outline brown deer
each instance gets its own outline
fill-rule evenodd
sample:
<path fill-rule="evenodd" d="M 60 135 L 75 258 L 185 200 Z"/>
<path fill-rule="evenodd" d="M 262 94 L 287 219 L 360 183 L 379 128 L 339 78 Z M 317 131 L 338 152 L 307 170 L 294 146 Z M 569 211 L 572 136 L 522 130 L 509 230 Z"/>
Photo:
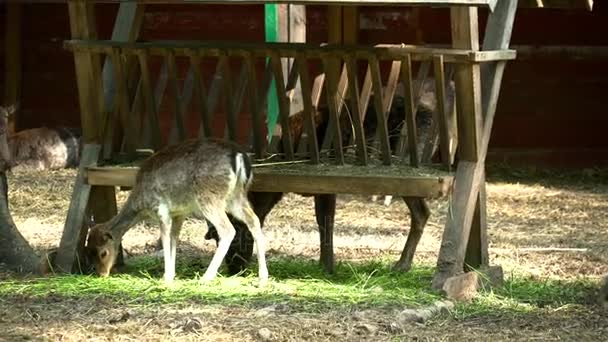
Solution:
<path fill-rule="evenodd" d="M 247 199 L 247 193 L 252 180 L 251 163 L 249 157 L 237 145 L 224 141 L 204 139 L 192 139 L 173 146 L 165 147 L 154 154 L 142 163 L 137 175 L 135 184 L 126 202 L 117 215 L 109 221 L 95 226 L 90 230 L 86 248 L 93 261 L 97 273 L 101 276 L 108 276 L 117 257 L 119 244 L 123 236 L 135 223 L 147 218 L 155 219 L 160 222 L 165 271 L 164 282 L 171 283 L 175 276 L 176 246 L 182 224 L 187 217 L 191 216 L 206 220 L 214 225 L 219 239 L 217 250 L 201 280 L 210 281 L 214 279 L 235 235 L 235 230 L 226 213 L 244 223 L 253 236 L 257 249 L 260 285 L 264 285 L 268 279 L 268 273 L 265 256 L 266 245 L 259 220 Z"/>
<path fill-rule="evenodd" d="M 327 272 L 332 273 L 334 264 L 333 245 L 333 234 L 336 199 L 336 194 L 315 194 L 314 198 L 316 219 L 319 227 L 320 237 L 320 260 Z M 394 269 L 400 271 L 408 271 L 411 267 L 415 251 L 423 233 L 424 227 L 430 215 L 430 211 L 426 202 L 423 198 L 411 197 L 402 197 L 411 213 L 410 232 L 399 261 L 395 264 Z M 253 251 L 253 246 L 250 235 L 237 220 L 231 217 L 232 221 L 236 228 L 237 234 L 226 256 L 226 262 L 230 273 L 235 274 L 243 270 L 250 259 Z M 435 83 L 433 79 L 423 83 L 420 100 L 416 116 L 418 135 L 420 141 L 425 141 L 431 131 L 433 113 L 437 111 L 437 104 L 435 96 Z M 404 89 L 401 85 L 397 90 L 391 109 L 387 116 L 387 125 L 389 130 L 391 149 L 395 150 L 404 121 L 404 117 L 406 101 Z M 283 193 L 265 192 L 249 192 L 249 199 L 263 226 L 265 218 L 272 209 L 283 197 Z M 377 126 L 377 119 L 374 107 L 369 105 L 364 122 L 364 133 L 367 138 L 373 139 Z M 329 115 L 326 108 L 321 107 L 315 116 L 315 120 L 319 142 L 324 136 L 327 128 Z M 298 140 L 303 130 L 303 114 L 299 113 L 290 117 L 290 128 L 296 149 Z M 352 128 L 348 115 L 340 115 L 341 121 L 340 125 L 343 139 L 343 145 L 347 144 L 352 134 Z M 455 91 L 454 83 L 450 82 L 447 92 L 448 102 L 448 109 L 453 105 Z M 211 223 L 205 238 L 218 240 L 218 235 Z"/>
<path fill-rule="evenodd" d="M 81 146 L 81 133 L 80 129 L 63 127 L 57 128 L 39 127 L 20 131 L 8 137 L 8 143 L 13 164 L 13 170 L 45 170 L 69 168 L 74 168 L 78 166 L 80 158 Z"/>

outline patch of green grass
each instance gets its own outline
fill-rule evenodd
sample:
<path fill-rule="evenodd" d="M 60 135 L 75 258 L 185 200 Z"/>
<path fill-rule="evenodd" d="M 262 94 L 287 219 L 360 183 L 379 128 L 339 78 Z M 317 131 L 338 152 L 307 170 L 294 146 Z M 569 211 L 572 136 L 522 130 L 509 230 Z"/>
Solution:
<path fill-rule="evenodd" d="M 335 310 L 353 308 L 399 308 L 424 306 L 442 298 L 430 288 L 434 268 L 427 266 L 418 266 L 406 274 L 390 271 L 391 263 L 388 259 L 362 263 L 339 263 L 333 276 L 325 274 L 317 262 L 298 258 L 272 258 L 269 262 L 271 280 L 267 288 L 257 288 L 257 277 L 252 273 L 244 276 L 228 277 L 218 276 L 217 280 L 209 284 L 200 284 L 200 278 L 207 265 L 207 261 L 189 260 L 178 263 L 178 279 L 169 287 L 162 282 L 163 265 L 161 260 L 148 257 L 139 257 L 130 260 L 124 272 L 107 278 L 81 275 L 68 275 L 26 280 L 13 280 L 0 283 L 0 301 L 8 302 L 15 297 L 26 297 L 37 299 L 52 297 L 105 298 L 117 304 L 146 305 L 168 303 L 237 305 L 255 307 L 277 303 L 288 303 L 291 307 L 306 311 Z M 501 288 L 483 290 L 472 303 L 457 305 L 453 315 L 457 318 L 494 314 L 507 314 L 518 315 L 552 308 L 556 309 L 564 306 L 584 304 L 585 300 L 597 285 L 592 280 L 584 279 L 573 282 L 563 282 L 552 280 L 538 280 L 515 275 Z"/>
<path fill-rule="evenodd" d="M 163 267 L 162 260 L 146 257 L 140 257 L 130 260 L 125 272 L 106 278 L 82 275 L 66 275 L 22 281 L 7 281 L 0 284 L 0 298 L 17 295 L 32 297 L 59 296 L 105 297 L 117 303 L 143 304 L 158 303 L 188 303 L 258 305 L 286 302 L 312 310 L 353 306 L 371 307 L 384 306 L 417 306 L 431 303 L 439 298 L 438 294 L 428 289 L 432 276 L 432 268 L 420 267 L 406 274 L 391 272 L 389 263 L 373 262 L 360 264 L 338 263 L 335 275 L 325 275 L 317 262 L 293 258 L 274 258 L 268 262 L 272 280 L 266 288 L 258 288 L 256 274 L 233 277 L 218 276 L 217 280 L 209 284 L 200 284 L 200 278 L 207 265 L 206 261 L 190 260 L 186 262 L 178 262 L 177 273 L 179 277 L 169 288 L 162 280 Z"/>

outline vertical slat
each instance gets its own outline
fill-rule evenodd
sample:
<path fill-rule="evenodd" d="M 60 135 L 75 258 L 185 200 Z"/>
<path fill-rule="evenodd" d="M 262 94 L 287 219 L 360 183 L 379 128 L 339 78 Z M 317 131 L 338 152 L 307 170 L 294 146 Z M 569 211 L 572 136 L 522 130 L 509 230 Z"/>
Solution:
<path fill-rule="evenodd" d="M 286 96 L 284 77 L 282 70 L 281 59 L 278 53 L 273 50 L 270 54 L 270 62 L 273 70 L 279 106 L 279 117 L 282 128 L 282 134 L 281 139 L 283 143 L 284 152 L 289 160 L 293 160 L 294 158 L 293 142 L 289 124 L 289 102 Z"/>
<path fill-rule="evenodd" d="M 315 126 L 315 141 L 314 143 L 317 149 L 316 151 L 311 150 L 311 153 L 319 153 L 318 148 L 318 138 L 316 134 L 316 125 L 314 117 L 316 116 L 325 79 L 325 74 L 321 73 L 316 76 L 313 82 L 312 88 L 310 91 L 310 100 L 312 108 L 311 110 L 313 123 Z M 313 142 L 307 143 L 308 139 L 312 139 L 312 135 L 310 133 L 306 133 L 306 136 L 302 137 L 299 144 L 298 147 L 298 153 L 304 153 L 306 150 L 306 146 L 308 145 L 312 146 Z M 302 63 L 306 63 L 306 57 L 302 54 L 298 54 L 301 56 L 300 59 Z M 305 71 L 308 72 L 307 66 Z M 302 71 L 300 69 L 300 74 Z M 309 77 L 307 72 L 307 77 Z M 304 142 L 302 139 L 304 137 Z M 307 79 L 310 81 L 310 78 Z"/>
<path fill-rule="evenodd" d="M 219 60 L 218 60 L 215 71 L 213 75 L 207 96 L 207 111 L 209 115 L 209 128 L 208 135 L 210 138 L 213 134 L 212 126 L 213 127 L 212 118 L 217 106 L 220 101 L 220 98 L 224 84 L 223 85 L 224 80 L 222 76 L 222 71 L 223 67 Z M 199 129 L 199 136 L 202 131 L 203 133 L 203 129 Z M 205 94 L 202 95 L 205 96 Z"/>
<path fill-rule="evenodd" d="M 318 142 L 316 132 L 316 125 L 314 115 L 318 103 L 315 104 L 313 97 L 310 80 L 307 62 L 303 54 L 297 54 L 295 65 L 297 65 L 300 78 L 303 102 L 304 120 L 306 131 L 308 138 L 309 149 L 311 160 L 314 164 L 318 164 L 320 161 Z"/>
<path fill-rule="evenodd" d="M 365 136 L 362 119 L 363 115 L 359 106 L 359 91 L 357 73 L 358 72 L 355 57 L 348 55 L 345 56 L 345 61 L 348 77 L 348 86 L 350 95 L 349 97 L 351 108 L 351 117 L 353 121 L 355 134 L 354 140 L 356 143 L 356 149 L 359 161 L 362 165 L 367 165 L 367 149 Z"/>
<path fill-rule="evenodd" d="M 337 114 L 338 120 L 342 112 L 347 89 L 348 80 L 345 66 L 341 67 L 341 72 L 337 87 L 337 93 L 336 97 L 337 103 Z M 339 120 L 334 122 L 330 120 L 322 145 L 322 149 L 326 150 L 331 148 L 332 141 L 336 141 L 335 140 L 334 132 L 338 129 Z M 336 62 L 330 67 L 332 70 L 336 70 L 340 68 L 341 62 L 336 58 L 330 58 Z"/>
<path fill-rule="evenodd" d="M 243 61 L 236 84 L 234 86 L 232 95 L 233 99 L 232 112 L 231 117 L 234 118 L 235 126 L 236 127 L 235 136 L 237 135 L 238 129 L 238 117 L 241 112 L 241 110 L 246 91 L 247 90 L 248 76 L 249 75 L 247 66 L 245 62 Z M 229 135 L 227 126 L 227 134 Z"/>
<path fill-rule="evenodd" d="M 134 152 L 136 147 L 134 143 L 134 127 L 130 115 L 130 109 L 129 100 L 127 92 L 127 82 L 124 67 L 124 60 L 118 49 L 114 49 L 111 57 L 114 69 L 114 75 L 116 82 L 116 104 L 118 114 L 121 122 L 126 152 L 129 153 Z"/>
<path fill-rule="evenodd" d="M 368 57 L 372 81 L 374 96 L 374 105 L 377 117 L 377 128 L 378 132 L 376 135 L 378 138 L 382 155 L 382 160 L 385 165 L 391 165 L 391 150 L 388 137 L 387 118 L 383 106 L 383 89 L 378 58 L 374 54 Z"/>
<path fill-rule="evenodd" d="M 384 113 L 387 113 L 387 121 L 390 114 L 392 105 L 397 87 L 398 82 L 401 71 L 401 61 L 393 61 L 391 67 L 388 78 L 387 84 L 382 100 L 382 106 Z M 390 134 L 391 132 L 387 130 L 389 137 L 389 145 L 390 143 Z M 376 140 L 378 140 L 380 136 L 376 135 Z M 379 134 L 379 131 L 375 133 Z"/>
<path fill-rule="evenodd" d="M 144 135 L 148 132 L 150 132 L 150 140 L 145 142 L 155 150 L 159 149 L 161 145 L 161 134 L 157 109 L 156 111 L 155 96 L 152 90 L 152 82 L 150 76 L 148 61 L 148 54 L 146 50 L 140 50 L 138 53 L 138 58 L 141 72 L 142 90 L 147 115 L 144 117 L 143 128 Z"/>
<path fill-rule="evenodd" d="M 313 86 L 311 92 L 311 98 L 314 108 L 318 108 L 320 102 L 323 86 L 324 88 L 325 80 L 325 73 L 324 73 L 317 75 L 314 80 Z"/>
<path fill-rule="evenodd" d="M 212 133 L 211 121 L 210 114 L 208 110 L 209 105 L 206 94 L 207 93 L 204 80 L 202 76 L 200 67 L 201 59 L 196 51 L 192 51 L 190 55 L 190 62 L 194 77 L 194 95 L 198 100 L 201 124 L 200 122 L 200 130 L 198 136 L 211 137 Z"/>
<path fill-rule="evenodd" d="M 416 111 L 415 104 L 417 100 L 414 96 L 414 86 L 412 80 L 412 71 L 411 56 L 408 54 L 401 63 L 402 71 L 402 77 L 405 89 L 406 97 L 405 109 L 406 125 L 408 141 L 408 147 L 410 158 L 410 162 L 413 167 L 418 167 L 418 158 L 416 120 L 415 115 Z"/>
<path fill-rule="evenodd" d="M 362 113 L 362 119 L 364 121 L 367 110 L 371 96 L 372 91 L 372 87 L 371 72 L 369 65 L 368 66 L 364 77 L 364 81 L 361 89 L 360 102 L 359 106 L 360 106 Z"/>
<path fill-rule="evenodd" d="M 441 153 L 442 162 L 449 167 L 450 165 L 450 141 L 448 125 L 448 111 L 446 95 L 446 86 L 445 73 L 444 60 L 442 55 L 438 55 L 433 57 L 435 80 L 435 91 L 437 99 L 437 123 L 439 130 L 439 146 Z"/>
<path fill-rule="evenodd" d="M 330 116 L 327 131 L 333 131 L 335 157 L 338 164 L 344 164 L 344 159 L 341 134 L 339 122 L 339 106 L 338 102 L 340 101 L 338 92 L 337 71 L 334 67 L 340 64 L 336 61 L 336 57 L 326 55 L 322 57 L 325 75 L 327 79 L 326 84 L 326 98 Z M 325 150 L 326 141 L 322 143 Z M 328 136 L 326 135 L 326 140 Z"/>
<path fill-rule="evenodd" d="M 170 144 L 174 144 L 186 138 L 186 132 L 183 117 L 180 91 L 178 81 L 177 68 L 174 51 L 167 49 L 166 56 L 169 83 L 172 91 L 172 102 L 174 109 L 174 124 L 170 132 L 177 132 L 177 137 L 175 134 L 171 134 L 169 141 Z"/>
<path fill-rule="evenodd" d="M 259 95 L 257 89 L 258 86 L 255 68 L 254 58 L 252 54 L 247 54 L 244 60 L 245 66 L 246 64 L 249 80 L 249 86 L 247 87 L 249 91 L 249 102 L 253 118 L 252 122 L 253 126 L 252 128 L 254 140 L 253 144 L 254 146 L 254 151 L 257 158 L 262 158 L 264 154 L 264 137 L 263 133 L 264 129 L 264 122 L 262 114 L 260 110 L 261 109 L 258 103 Z"/>
<path fill-rule="evenodd" d="M 221 66 L 223 83 L 226 117 L 226 121 L 228 133 L 228 139 L 236 142 L 237 123 L 234 103 L 233 98 L 234 95 L 233 90 L 232 73 L 226 53 L 223 50 L 219 57 L 219 62 Z"/>

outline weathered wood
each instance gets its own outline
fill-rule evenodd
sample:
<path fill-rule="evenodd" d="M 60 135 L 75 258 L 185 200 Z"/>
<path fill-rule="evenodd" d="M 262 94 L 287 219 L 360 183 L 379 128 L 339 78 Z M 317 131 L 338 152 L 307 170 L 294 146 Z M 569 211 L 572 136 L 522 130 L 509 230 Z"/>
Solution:
<path fill-rule="evenodd" d="M 254 151 L 257 158 L 262 158 L 264 154 L 265 138 L 262 133 L 263 131 L 264 119 L 260 110 L 260 107 L 258 103 L 259 95 L 257 89 L 257 80 L 254 60 L 252 56 L 250 56 L 244 60 L 249 79 L 248 92 L 249 102 L 252 114 L 253 145 Z"/>
<path fill-rule="evenodd" d="M 208 103 L 207 92 L 202 74 L 201 73 L 201 60 L 199 56 L 194 53 L 190 56 L 191 71 L 193 71 L 194 79 L 194 95 L 198 101 L 200 116 L 200 121 L 199 136 L 210 137 L 212 136 L 212 131 L 211 116 L 208 110 Z"/>
<path fill-rule="evenodd" d="M 87 167 L 95 166 L 100 156 L 101 146 L 96 144 L 85 144 L 83 148 L 81 161 L 74 186 L 66 220 L 55 262 L 56 262 L 57 270 L 63 272 L 71 272 L 72 268 L 77 256 L 78 243 L 81 241 L 82 228 L 84 223 L 85 213 L 89 199 L 91 189 L 91 185 L 86 183 L 86 177 Z"/>
<path fill-rule="evenodd" d="M 294 160 L 294 152 L 293 139 L 289 127 L 289 121 L 290 107 L 288 98 L 286 96 L 286 91 L 280 58 L 278 54 L 272 52 L 270 59 L 271 66 L 273 70 L 279 107 L 279 117 L 282 128 L 281 140 L 283 144 L 283 150 L 288 160 Z"/>
<path fill-rule="evenodd" d="M 437 198 L 449 194 L 452 183 L 452 177 L 448 175 L 440 176 L 396 176 L 387 171 L 376 169 L 381 175 L 370 175 L 373 166 L 366 167 L 360 166 L 349 168 L 351 172 L 345 173 L 339 170 L 330 172 L 322 172 L 314 165 L 302 165 L 302 171 L 295 173 L 276 172 L 269 167 L 256 167 L 254 180 L 251 190 L 262 192 L 286 192 L 328 194 L 357 194 L 366 195 L 378 193 L 393 193 L 398 196 Z M 98 185 L 133 186 L 138 168 L 134 167 L 123 168 L 117 167 L 90 167 L 87 173 L 87 184 Z"/>
<path fill-rule="evenodd" d="M 117 112 L 121 122 L 124 137 L 126 153 L 131 153 L 135 151 L 136 147 L 136 143 L 135 139 L 138 135 L 135 130 L 135 126 L 131 117 L 130 105 L 128 96 L 126 75 L 124 67 L 124 61 L 117 51 L 111 55 L 113 67 L 114 75 L 116 86 L 116 102 Z"/>
<path fill-rule="evenodd" d="M 218 62 L 221 67 L 221 75 L 223 82 L 222 82 L 224 94 L 223 93 L 225 103 L 226 121 L 227 128 L 228 134 L 227 138 L 231 140 L 236 141 L 236 137 L 237 125 L 236 118 L 235 107 L 233 99 L 233 88 L 232 73 L 230 65 L 229 66 L 228 56 L 224 54 L 221 54 Z"/>
<path fill-rule="evenodd" d="M 498 0 L 220 0 L 222 1 L 214 0 L 136 0 L 140 3 L 153 4 L 173 4 L 186 3 L 215 4 L 219 3 L 226 4 L 285 4 L 318 5 L 347 5 L 345 6 L 358 5 L 387 6 L 441 6 L 445 7 L 456 6 L 477 6 L 493 10 Z M 122 0 L 93 0 L 98 3 L 116 3 Z M 45 0 L 48 1 L 59 1 L 57 0 Z"/>
<path fill-rule="evenodd" d="M 294 43 L 267 43 L 188 41 L 155 41 L 132 43 L 128 43 L 105 40 L 69 40 L 64 42 L 64 48 L 73 51 L 83 51 L 99 53 L 108 53 L 114 48 L 119 47 L 124 54 L 136 54 L 139 49 L 148 49 L 152 55 L 164 55 L 169 48 L 178 56 L 188 56 L 194 48 L 201 55 L 212 57 L 223 55 L 230 57 L 242 57 L 247 53 L 253 53 L 255 57 L 266 57 L 269 50 L 277 50 L 280 56 L 284 58 L 293 58 L 298 53 L 305 53 L 307 58 L 320 58 L 324 55 L 342 56 L 346 54 L 352 54 L 359 59 L 363 59 L 375 54 L 379 60 L 396 60 L 411 54 L 412 61 L 432 61 L 433 56 L 440 54 L 444 56 L 445 62 L 462 64 L 477 63 L 515 59 L 516 51 L 510 50 L 474 51 L 467 49 L 428 47 L 400 44 L 392 44 L 360 45 L 332 43 L 328 44 Z"/>
<path fill-rule="evenodd" d="M 11 2 L 6 5 L 5 46 L 5 67 L 4 90 L 4 104 L 9 105 L 20 103 L 22 72 L 21 59 L 22 5 L 17 2 Z M 15 132 L 19 109 L 18 107 L 14 114 L 9 118 L 7 131 L 10 135 Z"/>
<path fill-rule="evenodd" d="M 383 90 L 379 64 L 378 59 L 371 55 L 368 60 L 371 74 L 374 97 L 374 103 L 377 119 L 377 128 L 378 132 L 376 136 L 378 139 L 382 156 L 382 160 L 385 165 L 391 165 L 392 154 L 388 137 L 387 116 L 388 113 L 383 109 Z"/>
<path fill-rule="evenodd" d="M 364 130 L 362 117 L 363 117 L 359 103 L 359 91 L 357 75 L 358 72 L 357 67 L 356 60 L 347 55 L 345 62 L 348 75 L 348 83 L 350 107 L 350 118 L 354 127 L 354 141 L 356 145 L 356 149 L 358 160 L 361 164 L 366 165 L 367 163 L 367 150 L 366 139 Z"/>
<path fill-rule="evenodd" d="M 171 90 L 171 94 L 169 97 L 173 108 L 174 120 L 170 133 L 169 144 L 175 144 L 185 139 L 187 135 L 185 127 L 184 119 L 183 106 L 181 105 L 182 99 L 178 79 L 177 68 L 174 51 L 168 50 L 166 55 L 166 59 L 168 75 L 168 81 Z"/>
<path fill-rule="evenodd" d="M 329 113 L 329 121 L 327 130 L 334 133 L 331 135 L 326 134 L 323 144 L 323 148 L 326 146 L 326 142 L 333 134 L 333 145 L 335 153 L 335 160 L 338 165 L 344 164 L 344 156 L 342 142 L 342 136 L 339 123 L 340 103 L 342 100 L 339 96 L 338 84 L 336 75 L 337 71 L 335 67 L 338 64 L 334 57 L 328 56 L 322 59 L 324 70 L 326 77 L 326 96 Z"/>
<path fill-rule="evenodd" d="M 320 160 L 319 147 L 316 132 L 316 126 L 314 116 L 318 102 L 316 103 L 311 89 L 308 66 L 305 57 L 298 57 L 295 63 L 298 68 L 300 77 L 303 101 L 304 123 L 308 140 L 308 150 L 309 150 L 312 163 L 318 164 Z M 305 144 L 301 140 L 297 151 Z M 318 94 L 315 99 L 318 101 Z"/>
<path fill-rule="evenodd" d="M 406 101 L 405 106 L 405 129 L 407 133 L 407 140 L 410 163 L 412 166 L 417 167 L 419 163 L 417 141 L 416 116 L 415 118 L 417 104 L 419 97 L 414 95 L 414 85 L 412 79 L 412 65 L 410 57 L 406 57 L 401 63 L 402 73 L 402 79 L 404 84 Z M 407 150 L 402 149 L 402 153 Z"/>
<path fill-rule="evenodd" d="M 448 114 L 449 110 L 451 113 L 452 108 L 447 106 L 446 89 L 445 67 L 444 66 L 443 56 L 440 55 L 435 58 L 434 63 L 435 87 L 437 102 L 437 108 L 436 113 L 437 119 L 433 122 L 437 122 L 439 137 L 439 147 L 440 149 L 442 162 L 448 167 L 451 165 L 450 150 L 450 138 L 448 125 L 449 121 Z M 433 147 L 428 157 L 429 161 L 432 156 L 435 149 Z"/>
<path fill-rule="evenodd" d="M 451 206 L 451 215 L 448 215 L 438 259 L 438 270 L 433 279 L 433 288 L 441 288 L 446 279 L 455 274 L 462 272 L 467 246 L 472 245 L 468 255 L 478 255 L 482 261 L 485 257 L 484 251 L 479 244 L 468 240 L 472 229 L 478 230 L 480 235 L 483 239 L 485 227 L 479 226 L 484 223 L 484 216 L 477 221 L 481 224 L 473 229 L 472 224 L 476 209 L 480 215 L 485 215 L 485 207 L 476 205 L 485 199 L 479 196 L 480 187 L 485 186 L 484 177 L 484 166 L 495 109 L 495 104 L 497 100 L 504 66 L 500 67 L 502 63 L 498 63 L 493 69 L 485 69 L 483 75 L 484 96 L 483 107 L 485 114 L 482 135 L 477 162 L 460 161 L 458 165 L 455 177 L 455 185 Z M 484 48 L 491 48 L 495 46 L 508 46 L 510 38 L 518 0 L 504 0 L 499 3 L 495 12 L 489 17 L 484 42 Z"/>

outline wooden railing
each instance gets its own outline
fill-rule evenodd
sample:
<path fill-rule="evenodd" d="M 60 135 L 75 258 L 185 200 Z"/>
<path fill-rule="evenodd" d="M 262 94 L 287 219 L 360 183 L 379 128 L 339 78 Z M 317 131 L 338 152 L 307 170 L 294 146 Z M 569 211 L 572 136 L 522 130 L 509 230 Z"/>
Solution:
<path fill-rule="evenodd" d="M 244 110 L 251 115 L 251 149 L 259 161 L 278 156 L 285 160 L 310 160 L 314 165 L 330 159 L 333 163 L 367 165 L 377 159 L 383 165 L 404 161 L 414 167 L 430 162 L 433 150 L 439 146 L 443 164 L 450 165 L 455 151 L 455 118 L 445 99 L 449 78 L 447 71 L 452 64 L 489 62 L 516 58 L 513 50 L 489 51 L 475 51 L 452 49 L 439 49 L 405 45 L 350 46 L 277 43 L 250 43 L 185 41 L 126 43 L 107 41 L 71 41 L 65 43 L 65 47 L 75 52 L 87 52 L 110 57 L 114 67 L 116 102 L 114 108 L 105 108 L 105 144 L 106 157 L 111 152 L 114 132 L 124 130 L 122 145 L 127 153 L 140 148 L 157 148 L 186 138 L 188 134 L 186 113 L 192 96 L 197 99 L 200 125 L 197 134 L 201 136 L 221 136 L 223 132 L 214 132 L 212 126 L 223 94 L 227 138 L 237 140 L 240 113 L 245 102 L 250 106 Z M 434 76 L 437 110 L 433 118 L 432 135 L 429 141 L 420 142 L 417 136 L 416 115 L 420 89 L 432 66 Z M 299 135 L 292 137 L 291 123 L 288 92 L 293 90 L 299 78 L 303 102 L 303 129 Z M 402 96 L 405 104 L 398 146 L 390 145 L 387 117 L 396 96 Z M 272 78 L 277 89 L 280 130 L 268 132 L 272 137 L 267 143 L 265 107 Z M 173 123 L 167 142 L 163 142 L 159 116 L 159 105 L 165 92 L 163 82 L 168 84 L 167 100 L 171 103 Z M 328 126 L 323 137 L 317 137 L 316 111 L 324 106 L 329 113 Z M 151 58 L 162 59 L 167 77 L 153 84 L 150 66 Z M 377 129 L 371 136 L 365 134 L 364 120 L 370 105 L 376 115 Z M 216 62 L 215 72 L 208 87 L 200 67 L 203 59 Z M 178 81 L 178 58 L 187 63 L 190 71 L 181 90 Z M 282 58 L 294 58 L 294 64 L 286 76 L 280 63 Z M 342 138 L 345 115 L 353 133 L 349 141 Z M 241 70 L 235 83 L 232 59 L 240 61 Z M 381 69 L 383 63 L 390 64 L 387 81 L 383 83 Z M 359 70 L 365 70 L 364 82 L 359 82 Z M 139 71 L 140 76 L 133 81 L 129 74 Z M 377 153 L 372 153 L 370 143 L 377 147 Z M 325 106 L 320 100 L 325 93 Z"/>

